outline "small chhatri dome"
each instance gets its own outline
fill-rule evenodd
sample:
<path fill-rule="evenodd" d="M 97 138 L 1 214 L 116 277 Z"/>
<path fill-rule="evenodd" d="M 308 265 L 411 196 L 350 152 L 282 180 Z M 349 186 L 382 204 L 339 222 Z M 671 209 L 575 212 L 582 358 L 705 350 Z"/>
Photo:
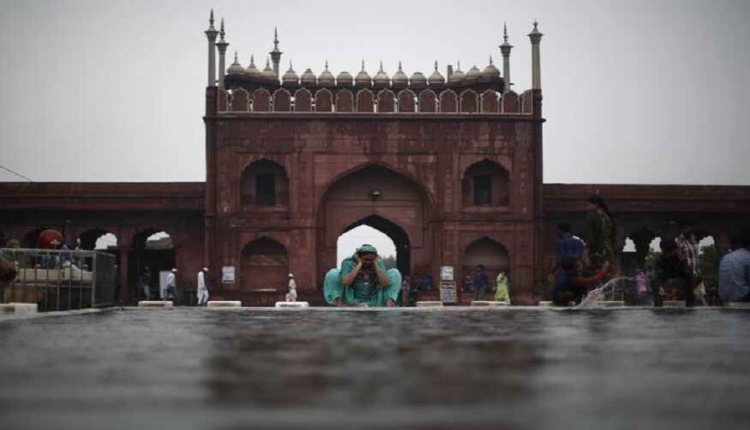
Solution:
<path fill-rule="evenodd" d="M 335 79 L 333 74 L 329 71 L 328 66 L 328 62 L 326 59 L 325 65 L 325 69 L 318 78 L 318 82 L 321 87 L 331 87 L 335 86 Z"/>
<path fill-rule="evenodd" d="M 254 62 L 254 57 L 255 56 L 251 55 L 251 61 L 246 70 L 246 71 L 250 76 L 258 78 L 262 77 L 262 73 L 261 72 L 256 66 Z"/>
<path fill-rule="evenodd" d="M 412 88 L 417 89 L 423 89 L 427 87 L 427 79 L 423 73 L 419 72 L 414 72 L 410 78 L 410 83 Z"/>
<path fill-rule="evenodd" d="M 362 62 L 362 68 L 355 78 L 355 85 L 358 87 L 371 87 L 372 83 L 371 79 L 368 73 L 366 72 L 365 68 L 364 59 Z"/>
<path fill-rule="evenodd" d="M 353 85 L 353 78 L 352 76 L 349 72 L 343 71 L 337 76 L 336 80 L 337 82 L 337 87 L 342 88 L 352 87 Z"/>
<path fill-rule="evenodd" d="M 269 80 L 276 81 L 277 81 L 277 77 L 275 72 L 274 71 L 270 66 L 270 61 L 267 57 L 266 66 L 262 73 L 263 77 Z"/>
<path fill-rule="evenodd" d="M 475 66 L 473 66 L 466 74 L 464 78 L 464 82 L 469 83 L 474 83 L 478 81 L 478 80 L 481 76 L 481 71 Z"/>
<path fill-rule="evenodd" d="M 458 61 L 456 70 L 448 77 L 449 83 L 454 84 L 462 83 L 464 79 L 464 74 L 461 70 L 460 61 L 459 63 Z"/>
<path fill-rule="evenodd" d="M 445 84 L 445 78 L 440 73 L 438 69 L 438 63 L 439 62 L 435 61 L 434 71 L 430 76 L 428 81 L 430 85 L 441 85 Z"/>
<path fill-rule="evenodd" d="M 402 64 L 399 60 L 399 64 L 397 72 L 393 75 L 391 83 L 394 89 L 402 89 L 408 87 L 408 79 L 407 75 L 403 72 L 402 68 Z"/>
<path fill-rule="evenodd" d="M 288 86 L 294 86 L 298 85 L 299 81 L 299 77 L 293 69 L 292 63 L 290 59 L 290 64 L 289 68 L 283 76 L 282 81 L 283 85 Z"/>
<path fill-rule="evenodd" d="M 489 63 L 482 72 L 482 77 L 484 80 L 488 80 L 498 78 L 500 77 L 500 71 L 494 66 L 492 57 L 490 55 L 489 62 Z"/>
<path fill-rule="evenodd" d="M 317 85 L 317 79 L 315 75 L 310 68 L 307 68 L 301 77 L 301 85 L 307 87 L 313 87 Z"/>
<path fill-rule="evenodd" d="M 390 79 L 388 75 L 384 72 L 383 67 L 382 61 L 381 60 L 379 70 L 373 78 L 373 83 L 376 88 L 383 88 L 388 87 L 390 83 Z"/>
<path fill-rule="evenodd" d="M 226 74 L 245 74 L 246 72 L 245 68 L 239 63 L 238 59 L 238 55 L 237 51 L 235 51 L 234 62 L 229 67 L 226 72 Z"/>

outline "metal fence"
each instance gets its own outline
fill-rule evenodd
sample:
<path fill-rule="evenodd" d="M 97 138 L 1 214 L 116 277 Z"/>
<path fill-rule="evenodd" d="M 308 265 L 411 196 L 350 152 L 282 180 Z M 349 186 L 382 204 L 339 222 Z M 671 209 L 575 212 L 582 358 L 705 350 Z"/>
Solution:
<path fill-rule="evenodd" d="M 6 285 L 0 298 L 3 303 L 16 302 L 37 303 L 39 311 L 49 311 L 111 306 L 115 304 L 116 290 L 116 277 L 115 256 L 104 252 L 73 250 L 53 250 L 1 248 L 0 259 L 15 266 L 17 273 L 15 279 Z"/>

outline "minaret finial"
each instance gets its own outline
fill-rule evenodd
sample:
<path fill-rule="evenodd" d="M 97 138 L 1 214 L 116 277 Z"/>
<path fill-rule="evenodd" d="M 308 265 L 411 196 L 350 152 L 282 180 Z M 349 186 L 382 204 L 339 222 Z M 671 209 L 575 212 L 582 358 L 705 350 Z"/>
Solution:
<path fill-rule="evenodd" d="M 278 34 L 277 27 L 275 27 L 274 30 L 274 44 L 275 48 L 278 48 L 279 41 L 278 38 Z"/>
<path fill-rule="evenodd" d="M 507 23 L 504 23 L 504 36 L 503 34 L 504 42 L 506 43 L 508 42 L 507 25 Z"/>
<path fill-rule="evenodd" d="M 236 50 L 235 49 L 234 58 L 235 63 L 238 63 L 238 51 Z"/>
<path fill-rule="evenodd" d="M 493 59 L 491 55 L 489 57 L 489 64 L 491 65 L 495 64 L 493 62 Z"/>
<path fill-rule="evenodd" d="M 398 65 L 398 70 L 401 71 L 402 71 L 402 63 L 400 59 Z"/>
<path fill-rule="evenodd" d="M 250 63 L 253 67 L 254 65 L 254 54 L 251 54 L 251 59 Z"/>
<path fill-rule="evenodd" d="M 434 66 L 435 71 L 438 71 L 438 61 L 436 60 L 435 59 Z"/>
<path fill-rule="evenodd" d="M 383 69 L 383 63 L 381 59 L 380 61 L 380 67 L 379 71 L 381 71 L 382 73 Z"/>
<path fill-rule="evenodd" d="M 224 22 L 224 18 L 221 19 L 220 30 L 220 37 L 221 41 L 224 41 L 225 35 L 225 29 Z"/>
<path fill-rule="evenodd" d="M 460 60 L 457 60 L 457 71 L 460 71 L 461 69 L 461 67 Z"/>
<path fill-rule="evenodd" d="M 215 21 L 214 20 L 214 12 L 213 7 L 210 11 L 210 17 L 209 21 L 210 23 L 210 27 L 213 27 Z"/>
<path fill-rule="evenodd" d="M 364 71 L 365 69 L 365 63 L 364 59 L 362 59 L 361 64 L 361 70 Z"/>
<path fill-rule="evenodd" d="M 329 65 L 328 64 L 328 60 L 326 60 L 325 63 L 325 70 L 328 70 Z"/>
<path fill-rule="evenodd" d="M 292 60 L 290 57 L 289 62 L 289 66 L 290 64 L 289 69 L 292 70 L 293 70 Z"/>
<path fill-rule="evenodd" d="M 270 57 L 268 56 L 267 55 L 266 68 L 270 68 Z"/>

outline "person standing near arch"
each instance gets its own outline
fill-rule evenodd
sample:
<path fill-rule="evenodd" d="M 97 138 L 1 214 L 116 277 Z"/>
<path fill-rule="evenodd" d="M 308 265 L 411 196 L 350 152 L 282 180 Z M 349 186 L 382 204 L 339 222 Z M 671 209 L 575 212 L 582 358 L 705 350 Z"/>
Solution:
<path fill-rule="evenodd" d="M 397 269 L 386 269 L 379 257 L 375 246 L 364 244 L 356 250 L 352 256 L 344 259 L 340 269 L 330 269 L 324 278 L 324 297 L 329 304 L 336 306 L 360 306 L 365 305 L 369 307 L 396 307 L 398 295 L 401 287 L 402 275 Z"/>
<path fill-rule="evenodd" d="M 207 285 L 205 279 L 206 274 L 209 268 L 203 267 L 201 271 L 198 272 L 197 277 L 197 302 L 198 306 L 202 306 L 207 304 L 209 296 Z"/>
<path fill-rule="evenodd" d="M 612 269 L 614 261 L 615 227 L 613 218 L 603 198 L 595 194 L 587 199 L 588 205 L 587 209 L 588 213 L 585 219 L 585 235 L 584 239 L 587 247 L 589 264 L 592 273 L 607 265 Z"/>

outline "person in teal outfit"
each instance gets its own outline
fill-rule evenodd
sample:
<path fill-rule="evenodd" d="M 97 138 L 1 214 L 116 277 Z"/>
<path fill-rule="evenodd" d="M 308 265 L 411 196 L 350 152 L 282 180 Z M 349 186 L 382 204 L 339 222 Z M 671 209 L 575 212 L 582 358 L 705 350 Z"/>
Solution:
<path fill-rule="evenodd" d="M 328 271 L 324 280 L 324 297 L 329 304 L 337 306 L 357 306 L 366 305 L 370 307 L 395 307 L 397 298 L 401 287 L 402 277 L 401 273 L 395 268 L 386 270 L 377 253 L 377 249 L 373 245 L 364 244 L 356 250 L 352 256 L 343 260 L 340 270 L 335 268 Z"/>

